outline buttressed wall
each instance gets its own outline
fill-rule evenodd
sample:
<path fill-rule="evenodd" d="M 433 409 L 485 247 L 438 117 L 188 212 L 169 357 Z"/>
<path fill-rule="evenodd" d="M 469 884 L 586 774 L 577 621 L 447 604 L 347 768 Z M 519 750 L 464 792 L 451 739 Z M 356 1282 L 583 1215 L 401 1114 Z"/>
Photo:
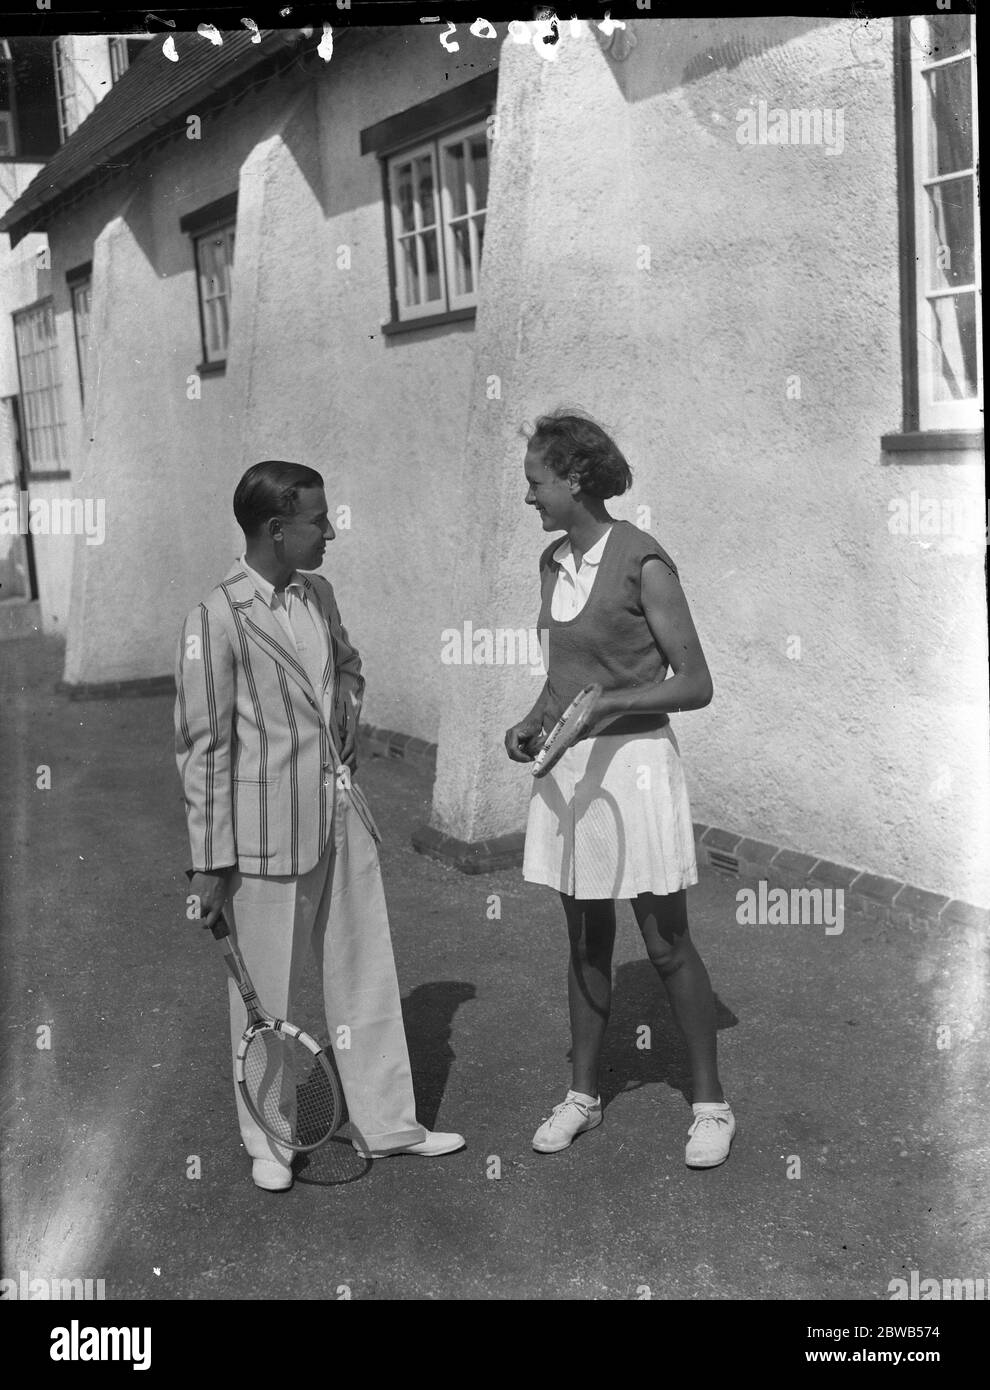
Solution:
<path fill-rule="evenodd" d="M 502 47 L 497 143 L 463 491 L 471 499 L 452 618 L 489 626 L 536 623 L 536 560 L 546 540 L 523 500 L 521 421 L 562 402 L 580 403 L 615 430 L 635 472 L 635 488 L 613 510 L 651 531 L 676 558 L 714 676 L 714 703 L 673 720 L 688 766 L 695 818 L 983 903 L 990 900 L 988 866 L 977 853 L 987 830 L 986 639 L 981 547 L 945 536 L 930 544 L 890 531 L 891 502 L 912 492 L 980 504 L 980 463 L 886 465 L 879 438 L 900 425 L 901 393 L 891 24 L 874 25 L 865 48 L 856 23 L 794 19 L 718 20 L 636 25 L 637 44 L 623 62 L 605 54 L 592 32 L 564 36 L 552 64 L 509 42 Z M 433 824 L 470 842 L 521 827 L 530 779 L 501 751 L 502 731 L 530 707 L 535 685 L 519 668 L 474 666 L 446 671 Z M 772 107 L 830 109 L 833 147 L 743 145 L 741 113 L 763 99 Z M 501 378 L 501 399 L 486 399 L 483 384 L 493 374 Z"/>

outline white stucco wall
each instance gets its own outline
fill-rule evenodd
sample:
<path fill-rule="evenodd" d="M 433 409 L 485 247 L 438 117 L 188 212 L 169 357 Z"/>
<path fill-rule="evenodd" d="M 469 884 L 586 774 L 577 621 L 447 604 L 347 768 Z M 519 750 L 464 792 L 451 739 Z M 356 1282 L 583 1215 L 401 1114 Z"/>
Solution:
<path fill-rule="evenodd" d="M 361 651 L 368 683 L 366 721 L 428 739 L 436 739 L 444 691 L 437 667 L 454 558 L 463 542 L 463 510 L 476 504 L 459 492 L 472 365 L 474 326 L 468 321 L 386 338 L 380 331 L 390 312 L 380 161 L 359 151 L 360 130 L 478 75 L 496 63 L 499 45 L 469 40 L 459 55 L 445 55 L 435 32 L 411 29 L 346 35 L 289 124 L 251 157 L 242 174 L 237 255 L 238 286 L 233 337 L 247 346 L 237 357 L 236 415 L 241 424 L 239 469 L 263 457 L 293 458 L 323 471 L 333 519 L 339 506 L 350 508 L 350 529 L 340 528 L 323 570 L 335 585 L 344 620 Z M 350 269 L 338 268 L 341 247 L 350 249 Z"/>
<path fill-rule="evenodd" d="M 77 538 L 65 680 L 74 684 L 160 676 L 172 670 L 174 644 L 182 616 L 223 574 L 237 552 L 238 536 L 230 501 L 238 475 L 238 425 L 231 411 L 229 379 L 223 375 L 202 377 L 199 399 L 189 399 L 189 379 L 203 360 L 191 239 L 179 230 L 181 217 L 237 189 L 240 166 L 294 97 L 291 85 L 274 83 L 264 89 L 265 99 L 203 121 L 201 140 L 180 138 L 143 162 L 128 185 L 115 185 L 51 227 L 53 263 L 63 269 L 93 258 L 92 333 L 97 355 L 85 422 L 75 394 L 77 457 L 72 465 L 77 497 L 106 500 L 107 538 L 101 547 Z M 62 340 L 71 344 L 71 305 L 63 277 L 54 285 Z M 231 360 L 239 346 L 232 338 Z"/>
<path fill-rule="evenodd" d="M 436 36 L 417 31 L 349 33 L 337 46 L 332 63 L 306 86 L 274 82 L 204 132 L 202 142 L 179 140 L 145 163 L 122 221 L 101 233 L 121 204 L 115 191 L 51 228 L 57 262 L 67 266 L 85 259 L 95 238 L 103 236 L 94 264 L 94 334 L 101 342 L 101 377 L 79 473 L 79 495 L 107 497 L 109 542 L 100 548 L 79 546 L 65 679 L 77 683 L 160 675 L 172 669 L 174 637 L 183 613 L 221 577 L 242 543 L 229 507 L 243 468 L 265 456 L 297 459 L 323 471 L 332 509 L 350 507 L 350 530 L 342 528 L 324 566 L 364 660 L 369 683 L 367 720 L 435 739 L 441 693 L 434 678 L 433 652 L 458 532 L 449 525 L 450 479 L 459 469 L 464 437 L 473 327 L 466 322 L 386 340 L 379 329 L 389 315 L 387 259 L 379 161 L 359 153 L 359 130 L 471 78 L 498 62 L 494 41 L 464 60 L 445 56 Z M 226 376 L 203 379 L 201 402 L 186 400 L 186 378 L 199 360 L 196 294 L 188 239 L 177 230 L 180 216 L 240 186 L 230 349 Z M 340 244 L 351 249 L 351 270 L 336 269 Z"/>
<path fill-rule="evenodd" d="M 30 233 L 12 249 L 7 235 L 0 236 L 0 397 L 18 394 L 19 389 L 11 313 L 52 293 L 58 321 L 62 408 L 67 423 L 68 455 L 60 479 L 29 478 L 29 496 L 50 511 L 73 497 L 72 467 L 79 461 L 82 429 L 80 413 L 79 378 L 70 302 L 64 279 L 65 270 L 92 256 L 91 239 L 72 260 L 61 263 L 56 274 L 40 265 L 38 253 L 50 245 L 46 233 Z M 45 633 L 67 632 L 72 575 L 74 543 L 72 536 L 39 532 L 33 537 L 40 615 Z M 70 133 L 76 129 L 112 87 L 107 36 L 103 35 L 68 35 L 61 40 L 65 61 L 72 67 L 74 97 L 70 105 Z M 25 541 L 0 535 L 0 600 L 14 590 L 26 593 Z M 42 162 L 0 162 L 0 212 L 5 212 L 44 167 Z M 0 498 L 15 492 L 12 423 L 6 409 L 0 431 Z M 92 222 L 92 208 L 79 215 L 83 225 Z"/>
<path fill-rule="evenodd" d="M 67 62 L 71 64 L 74 75 L 74 97 L 69 114 L 69 131 L 70 135 L 81 124 L 112 87 L 112 82 L 108 38 L 105 34 L 85 35 L 77 34 L 62 37 L 61 42 Z"/>
<path fill-rule="evenodd" d="M 979 464 L 884 462 L 878 440 L 900 420 L 896 201 L 890 23 L 871 24 L 865 50 L 852 22 L 771 19 L 637 24 L 637 44 L 624 64 L 605 56 L 590 31 L 564 35 L 554 63 L 510 42 L 500 47 L 499 134 L 494 144 L 481 306 L 476 322 L 383 339 L 389 291 L 378 160 L 359 154 L 359 129 L 478 74 L 497 60 L 499 45 L 469 38 L 448 58 L 430 28 L 348 35 L 308 87 L 274 83 L 205 130 L 202 142 L 175 141 L 139 168 L 127 208 L 112 191 L 51 229 L 55 265 L 67 268 L 94 253 L 94 330 L 102 344 L 102 377 L 83 439 L 78 493 L 108 500 L 107 545 L 78 549 L 66 679 L 82 683 L 167 673 L 180 616 L 223 573 L 238 544 L 229 498 L 244 466 L 267 455 L 294 458 L 323 470 L 331 505 L 352 511 L 325 563 L 368 672 L 367 721 L 441 742 L 433 823 L 466 841 L 521 828 L 530 781 L 502 752 L 503 729 L 528 709 L 540 684 L 527 669 L 443 665 L 440 634 L 449 627 L 529 627 L 539 611 L 535 564 L 546 539 L 523 500 L 521 423 L 560 403 L 583 404 L 616 432 L 637 478 L 614 512 L 650 528 L 678 560 L 716 682 L 712 707 L 674 721 L 688 763 L 695 818 L 976 901 L 987 901 L 985 639 L 980 553 L 889 534 L 888 503 L 898 497 L 975 495 Z M 203 379 L 201 401 L 188 401 L 185 380 L 200 358 L 192 255 L 178 218 L 240 184 L 231 346 L 226 377 Z M 844 151 L 739 146 L 736 113 L 753 95 L 783 106 L 844 108 Z M 350 270 L 337 269 L 338 247 L 351 248 Z"/>
<path fill-rule="evenodd" d="M 636 474 L 635 488 L 614 510 L 636 522 L 640 503 L 651 509 L 650 528 L 678 561 L 714 675 L 716 695 L 709 709 L 674 720 L 690 773 L 695 818 L 977 901 L 988 902 L 986 640 L 981 547 L 890 535 L 889 502 L 911 492 L 976 500 L 983 479 L 979 463 L 885 463 L 879 436 L 899 426 L 901 403 L 891 23 L 874 24 L 868 51 L 857 49 L 854 22 L 720 19 L 637 25 L 637 46 L 624 64 L 605 58 L 591 36 L 567 37 L 554 64 L 507 43 L 500 68 L 501 139 L 496 157 L 466 458 L 496 465 L 470 492 L 475 506 L 467 553 L 481 555 L 483 575 L 466 559 L 456 581 L 460 617 L 509 625 L 536 621 L 535 564 L 545 539 L 524 508 L 518 421 L 563 402 L 581 403 L 615 430 Z M 529 780 L 501 755 L 501 731 L 528 708 L 530 684 L 520 671 L 475 669 L 447 673 L 434 813 L 436 826 L 471 841 L 521 826 Z M 845 149 L 746 147 L 735 140 L 737 111 L 761 94 L 779 106 L 845 108 Z M 484 399 L 488 373 L 502 376 L 502 402 Z M 477 738 L 483 751 L 465 770 L 461 750 Z M 787 400 L 787 381 L 800 376 L 801 400 Z M 651 248 L 651 269 L 636 269 L 642 246 Z M 516 477 L 498 475 L 504 459 L 515 459 Z"/>

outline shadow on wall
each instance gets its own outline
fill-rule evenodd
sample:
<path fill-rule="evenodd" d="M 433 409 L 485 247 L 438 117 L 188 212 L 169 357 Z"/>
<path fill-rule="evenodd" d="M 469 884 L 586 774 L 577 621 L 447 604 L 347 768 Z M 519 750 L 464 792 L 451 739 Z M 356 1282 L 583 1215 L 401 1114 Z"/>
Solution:
<path fill-rule="evenodd" d="M 711 134 L 735 141 L 735 112 L 752 100 L 765 99 L 770 106 L 804 106 L 839 86 L 848 90 L 849 82 L 890 64 L 885 52 L 886 32 L 882 22 L 850 19 L 841 21 L 843 28 L 822 62 L 822 45 L 815 44 L 815 61 L 809 61 L 809 47 L 792 42 L 838 22 L 825 17 L 765 17 L 631 22 L 629 27 L 635 42 L 622 60 L 610 53 L 608 65 L 625 100 L 634 103 L 679 90 L 696 120 Z M 606 39 L 595 27 L 599 44 L 608 52 Z M 739 32 L 726 37 L 734 27 Z"/>
<path fill-rule="evenodd" d="M 173 234 L 155 236 L 156 220 L 167 227 L 173 220 L 171 209 L 182 203 L 181 160 L 173 152 L 186 146 L 171 144 L 156 158 L 156 177 L 142 179 L 121 213 L 141 251 L 159 279 L 166 279 L 190 272 L 191 258 L 188 236 L 179 234 L 177 225 Z M 288 94 L 275 105 L 272 120 L 244 149 L 241 156 L 231 153 L 228 193 L 238 192 L 241 167 L 257 146 L 278 135 L 302 175 L 313 198 L 319 205 L 325 219 L 331 212 L 325 189 L 316 124 L 316 89 L 311 85 L 295 94 Z M 237 122 L 238 107 L 211 118 L 220 131 L 222 122 Z M 176 174 L 180 180 L 177 188 L 165 194 Z M 193 158 L 202 154 L 197 144 Z M 173 173 L 172 164 L 180 165 Z"/>

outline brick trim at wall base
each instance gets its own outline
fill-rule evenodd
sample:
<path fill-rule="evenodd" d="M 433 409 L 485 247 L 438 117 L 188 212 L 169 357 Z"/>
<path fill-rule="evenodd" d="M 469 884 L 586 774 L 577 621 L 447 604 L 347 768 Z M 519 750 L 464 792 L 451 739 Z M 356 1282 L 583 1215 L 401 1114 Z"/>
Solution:
<path fill-rule="evenodd" d="M 695 823 L 698 860 L 724 876 L 767 882 L 769 888 L 842 888 L 846 917 L 904 927 L 936 925 L 952 928 L 972 926 L 990 929 L 990 910 L 898 881 L 723 829 Z M 425 825 L 413 831 L 413 848 L 469 875 L 522 866 L 524 831 L 476 842 L 466 842 Z M 374 727 L 362 726 L 362 739 L 368 754 L 410 760 L 431 771 L 435 770 L 437 745 Z"/>
<path fill-rule="evenodd" d="M 845 916 L 901 927 L 943 926 L 950 928 L 973 926 L 990 929 L 990 910 L 907 884 L 899 880 L 869 873 L 822 858 L 745 837 L 727 830 L 695 824 L 698 858 L 723 876 L 767 882 L 768 888 L 824 888 L 843 889 Z"/>
<path fill-rule="evenodd" d="M 525 835 L 522 831 L 475 842 L 465 842 L 426 825 L 415 829 L 411 838 L 413 847 L 420 853 L 436 859 L 466 874 L 481 874 L 522 865 Z"/>
<path fill-rule="evenodd" d="M 435 774 L 437 745 L 421 739 L 361 723 L 360 728 L 360 752 L 366 756 L 378 756 L 406 761 Z"/>
<path fill-rule="evenodd" d="M 990 929 L 990 910 L 939 894 L 765 842 L 750 840 L 730 832 L 698 824 L 694 825 L 699 859 L 724 877 L 767 882 L 768 889 L 842 889 L 845 918 L 913 928 L 938 925 L 948 929 L 969 926 Z M 424 825 L 412 833 L 413 848 L 469 875 L 522 865 L 525 835 L 522 831 L 482 841 L 468 843 Z"/>
<path fill-rule="evenodd" d="M 694 827 L 699 860 L 726 877 L 767 881 L 768 888 L 842 888 L 846 915 L 878 923 L 912 927 L 939 925 L 948 929 L 969 926 L 990 930 L 990 909 L 912 886 L 906 882 L 877 875 L 723 829 L 696 823 Z M 522 831 L 475 842 L 465 842 L 425 825 L 414 830 L 411 843 L 417 851 L 470 875 L 521 866 L 525 836 Z M 435 774 L 437 744 L 372 725 L 361 725 L 361 755 L 400 759 Z M 60 681 L 55 689 L 72 700 L 174 695 L 175 687 L 172 675 L 154 678 L 73 685 Z"/>

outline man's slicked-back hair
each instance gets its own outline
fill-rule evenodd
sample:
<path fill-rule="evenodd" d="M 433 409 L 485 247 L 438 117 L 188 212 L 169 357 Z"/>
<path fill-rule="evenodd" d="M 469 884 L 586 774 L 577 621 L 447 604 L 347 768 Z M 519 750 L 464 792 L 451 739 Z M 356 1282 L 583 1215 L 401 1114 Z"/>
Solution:
<path fill-rule="evenodd" d="M 623 493 L 632 485 L 632 474 L 626 459 L 613 440 L 597 422 L 580 409 L 565 406 L 539 418 L 528 437 L 530 447 L 542 456 L 542 462 L 560 477 L 576 471 L 583 492 L 590 497 L 605 499 Z"/>
<path fill-rule="evenodd" d="M 236 519 L 246 536 L 255 536 L 271 517 L 292 517 L 298 509 L 298 492 L 304 488 L 324 488 L 324 479 L 316 470 L 298 463 L 280 460 L 266 460 L 253 465 L 244 473 L 234 493 L 233 506 Z"/>

